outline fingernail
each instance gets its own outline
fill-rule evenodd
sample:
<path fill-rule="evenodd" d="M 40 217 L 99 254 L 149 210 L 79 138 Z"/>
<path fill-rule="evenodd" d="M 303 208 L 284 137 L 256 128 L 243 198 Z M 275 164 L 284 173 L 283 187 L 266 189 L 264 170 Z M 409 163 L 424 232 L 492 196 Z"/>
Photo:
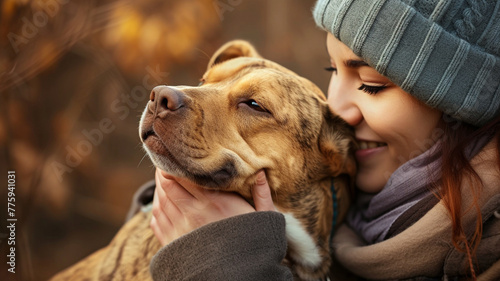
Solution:
<path fill-rule="evenodd" d="M 266 183 L 266 177 L 265 172 L 261 170 L 257 173 L 256 182 L 257 184 L 261 185 Z"/>

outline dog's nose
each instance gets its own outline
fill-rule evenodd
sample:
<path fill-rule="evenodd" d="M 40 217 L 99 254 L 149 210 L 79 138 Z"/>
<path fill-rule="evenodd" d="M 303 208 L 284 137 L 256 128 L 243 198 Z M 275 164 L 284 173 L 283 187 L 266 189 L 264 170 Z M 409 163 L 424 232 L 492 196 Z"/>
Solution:
<path fill-rule="evenodd" d="M 167 86 L 157 86 L 151 91 L 150 98 L 150 107 L 151 111 L 157 114 L 167 111 L 175 111 L 185 106 L 186 96 L 183 92 L 174 88 L 171 88 Z"/>

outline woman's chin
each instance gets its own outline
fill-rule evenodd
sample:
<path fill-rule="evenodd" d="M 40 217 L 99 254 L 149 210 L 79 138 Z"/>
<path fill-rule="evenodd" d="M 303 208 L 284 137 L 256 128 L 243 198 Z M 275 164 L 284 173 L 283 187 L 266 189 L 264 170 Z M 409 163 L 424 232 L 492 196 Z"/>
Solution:
<path fill-rule="evenodd" d="M 358 189 L 364 192 L 369 193 L 377 193 L 381 191 L 384 187 L 387 182 L 387 178 L 386 180 L 383 176 L 377 175 L 371 175 L 375 173 L 363 173 L 361 170 L 357 175 L 356 181 L 356 185 Z"/>

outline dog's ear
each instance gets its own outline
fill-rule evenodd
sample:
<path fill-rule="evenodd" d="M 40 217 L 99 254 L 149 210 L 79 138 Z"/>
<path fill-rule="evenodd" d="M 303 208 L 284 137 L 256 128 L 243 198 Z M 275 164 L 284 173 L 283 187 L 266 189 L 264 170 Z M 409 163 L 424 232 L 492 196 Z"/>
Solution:
<path fill-rule="evenodd" d="M 228 60 L 239 57 L 254 57 L 261 58 L 261 57 L 253 46 L 249 42 L 242 40 L 234 40 L 225 44 L 216 51 L 210 60 L 208 66 L 208 70 L 216 64 L 221 63 Z"/>
<path fill-rule="evenodd" d="M 332 175 L 337 176 L 341 174 L 345 174 L 349 176 L 353 179 L 356 172 L 356 163 L 352 151 L 354 143 L 353 133 L 345 121 L 331 111 L 326 103 L 323 108 L 323 122 L 319 139 L 319 148 L 323 155 Z"/>

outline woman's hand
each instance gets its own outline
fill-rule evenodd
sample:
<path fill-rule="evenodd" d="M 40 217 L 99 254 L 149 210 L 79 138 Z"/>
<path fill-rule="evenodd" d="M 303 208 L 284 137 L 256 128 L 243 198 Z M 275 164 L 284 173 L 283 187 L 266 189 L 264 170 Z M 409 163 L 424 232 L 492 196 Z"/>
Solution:
<path fill-rule="evenodd" d="M 163 246 L 169 243 L 187 233 L 206 224 L 234 216 L 256 211 L 274 211 L 276 210 L 272 201 L 270 189 L 266 179 L 264 171 L 260 171 L 257 175 L 257 182 L 252 189 L 252 194 L 255 205 L 255 209 L 240 196 L 234 193 L 215 191 L 211 191 L 195 185 L 182 179 L 178 179 L 169 175 L 157 168 L 155 174 L 156 186 L 152 210 L 153 216 L 150 225 L 155 235 Z"/>

